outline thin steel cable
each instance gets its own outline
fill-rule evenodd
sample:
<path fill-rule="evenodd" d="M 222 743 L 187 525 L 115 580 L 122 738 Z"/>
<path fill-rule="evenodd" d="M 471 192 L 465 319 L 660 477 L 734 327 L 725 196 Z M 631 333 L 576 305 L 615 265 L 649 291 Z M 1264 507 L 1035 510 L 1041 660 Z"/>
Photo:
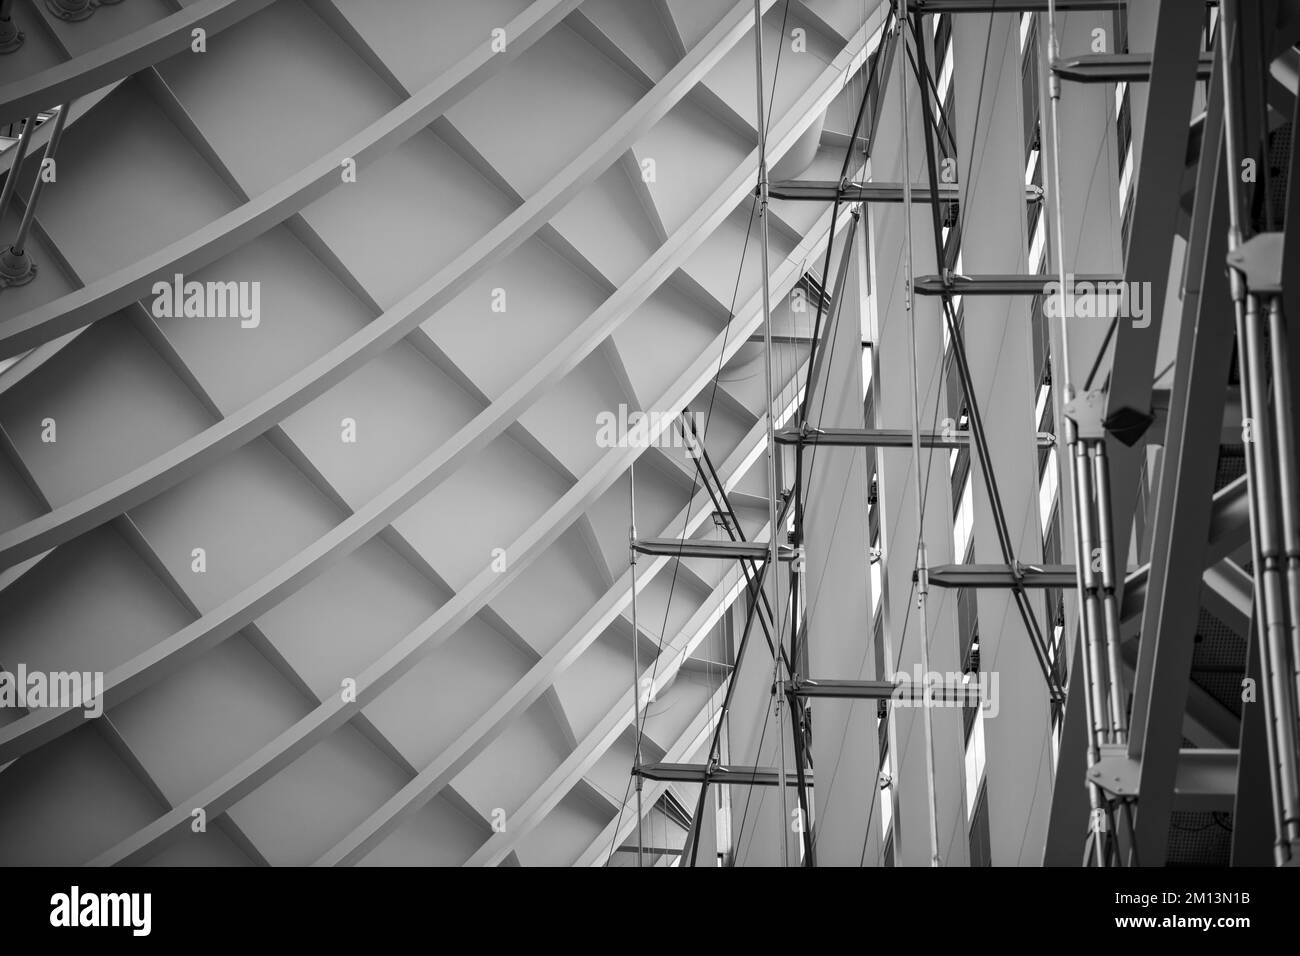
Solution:
<path fill-rule="evenodd" d="M 706 412 L 702 440 L 706 440 L 718 389 L 720 373 L 723 367 L 727 342 L 735 315 L 735 308 L 752 230 L 757 197 L 751 203 L 749 223 L 743 245 L 722 345 L 719 356 L 718 368 L 713 377 L 708 408 Z M 651 669 L 651 687 L 657 674 L 657 669 L 661 659 L 664 636 L 667 632 L 669 616 L 680 564 L 680 552 L 674 564 L 674 570 L 665 604 L 664 621 L 660 633 L 656 657 Z M 778 53 L 774 66 L 772 84 L 772 96 L 765 116 L 758 119 L 765 129 L 769 129 L 774 106 L 776 84 L 779 76 L 780 59 L 784 44 L 778 45 Z M 698 469 L 692 479 L 692 486 L 688 498 L 682 536 L 684 542 L 698 484 Z M 790 3 L 786 0 L 781 32 L 783 38 L 788 15 Z M 627 799 L 626 794 L 614 833 L 615 843 Z M 636 732 L 638 743 L 644 731 L 645 716 L 638 723 Z M 761 21 L 755 24 L 756 33 L 761 41 Z M 634 633 L 633 640 L 639 640 L 639 635 Z M 629 793 L 632 781 L 630 776 L 628 787 Z"/>
<path fill-rule="evenodd" d="M 1061 176 L 1059 114 L 1060 80 L 1051 70 L 1061 55 L 1056 28 L 1056 0 L 1048 0 L 1048 29 L 1047 62 L 1051 122 L 1050 155 L 1052 166 L 1052 199 L 1055 254 L 1057 259 L 1059 290 L 1059 356 L 1053 351 L 1058 367 L 1057 380 L 1061 387 L 1061 409 L 1074 398 L 1074 391 L 1069 352 L 1069 332 L 1066 318 L 1067 272 L 1065 256 Z M 1085 611 L 1086 597 L 1085 561 L 1092 558 L 1083 553 L 1084 504 L 1081 500 L 1077 468 L 1066 465 L 1072 502 L 1076 563 L 1076 587 L 1080 604 L 1079 624 L 1083 645 L 1080 654 L 1084 687 L 1085 720 L 1089 737 L 1087 762 L 1091 766 L 1098 758 L 1096 732 L 1098 716 L 1093 698 L 1094 681 L 1100 678 L 1093 671 L 1090 629 Z M 1090 814 L 1090 836 L 1099 866 L 1106 866 L 1106 849 L 1099 814 L 1102 799 L 1100 789 L 1089 782 Z M 1066 438 L 1065 449 L 1073 458 L 1077 439 L 1075 428 L 1068 416 L 1062 415 Z M 1095 362 L 1089 380 L 1098 368 Z"/>
<path fill-rule="evenodd" d="M 826 305 L 828 294 L 827 288 L 833 253 L 836 221 L 840 211 L 841 201 L 837 194 L 831 210 L 831 242 L 828 242 L 818 292 L 818 309 L 810 346 L 809 369 L 798 411 L 801 429 L 807 424 L 807 406 L 810 402 L 813 385 L 813 361 L 818 341 L 823 309 Z M 844 181 L 853 163 L 854 148 L 871 93 L 876 81 L 876 70 L 884 70 L 884 47 L 879 47 L 867 68 L 867 77 L 863 85 L 862 99 L 849 138 L 840 172 L 840 182 Z M 794 478 L 794 501 L 796 505 L 794 516 L 798 545 L 803 543 L 803 511 L 806 507 L 805 494 L 805 471 L 802 466 L 802 445 L 796 460 L 796 474 Z M 815 861 L 816 845 L 816 831 L 810 813 L 803 821 L 810 859 Z M 803 727 L 803 716 L 806 712 L 806 702 L 792 695 L 792 710 L 801 718 L 796 727 Z M 798 627 L 792 616 L 793 637 L 790 643 L 790 657 L 794 662 L 798 662 Z M 828 331 L 829 350 L 827 354 L 827 369 L 835 356 L 836 331 L 832 329 Z M 886 37 L 896 14 L 892 2 L 891 8 L 880 35 Z M 816 462 L 816 444 L 809 458 L 807 473 L 811 478 Z M 822 404 L 819 409 L 818 420 L 823 420 L 829 388 L 823 389 Z M 879 97 L 872 109 L 872 128 L 879 116 L 880 102 Z M 836 311 L 835 324 L 838 329 L 840 311 Z M 844 285 L 845 277 L 841 275 L 839 289 Z M 863 23 L 866 23 L 867 13 L 863 8 Z M 802 609 L 807 623 L 807 606 Z M 806 736 L 802 743 L 806 747 L 808 741 Z M 865 165 L 867 157 L 863 157 L 861 165 Z M 858 82 L 856 74 L 852 82 Z"/>
<path fill-rule="evenodd" d="M 841 202 L 838 194 L 833 205 L 830 228 L 832 239 L 828 244 L 818 295 L 818 308 L 810 349 L 808 374 L 799 406 L 799 423 L 801 430 L 807 423 L 807 409 L 811 396 L 813 363 L 819 335 L 822 313 L 828 293 L 829 268 L 832 259 L 834 230 Z M 876 81 L 878 68 L 883 73 L 884 49 L 881 45 L 867 68 L 867 77 L 863 85 L 863 94 L 849 138 L 844 161 L 841 168 L 841 182 L 852 167 L 854 149 L 870 95 Z M 802 454 L 797 457 L 794 487 L 796 532 L 797 544 L 803 543 L 803 515 L 807 505 Z M 826 365 L 828 374 L 833 358 L 841 307 L 836 310 L 835 327 L 828 331 L 828 348 Z M 810 815 L 803 821 L 811 856 L 815 860 L 816 830 Z M 809 482 L 815 467 L 818 447 L 815 443 L 810 452 L 807 473 Z M 882 38 L 887 35 L 896 14 L 892 0 L 891 9 L 882 29 Z M 792 661 L 798 662 L 797 645 L 798 633 L 797 624 L 792 620 L 791 626 L 795 628 L 791 654 Z M 822 401 L 818 411 L 818 422 L 824 421 L 824 410 L 829 391 L 828 386 L 823 389 Z M 873 130 L 880 114 L 881 98 L 877 97 L 872 109 L 872 126 Z M 806 703 L 793 696 L 800 718 L 806 713 Z M 837 291 L 841 304 L 846 277 L 841 276 Z M 810 602 L 803 610 L 805 622 L 809 621 Z M 871 144 L 860 165 L 864 167 Z M 874 638 L 868 640 L 868 652 Z M 868 16 L 864 8 L 863 23 Z M 844 749 L 842 737 L 840 751 Z M 857 237 L 851 235 L 850 242 Z"/>
<path fill-rule="evenodd" d="M 909 364 L 912 422 L 912 450 L 914 462 L 915 496 L 917 527 L 916 567 L 922 673 L 929 675 L 929 640 L 926 601 L 928 565 L 926 553 L 924 515 L 921 509 L 922 490 L 920 482 L 920 393 L 918 382 L 917 325 L 915 306 L 911 179 L 910 124 L 907 90 L 908 82 L 906 53 L 899 60 L 899 89 L 901 105 L 903 209 L 905 271 L 904 276 L 904 305 L 909 321 L 910 360 Z M 939 866 L 937 826 L 938 818 L 932 719 L 927 677 L 923 697 L 922 721 L 926 747 L 925 760 L 931 866 Z M 900 0 L 899 25 L 905 24 L 908 16 L 908 0 Z M 906 51 L 907 30 L 902 28 L 899 35 Z"/>
<path fill-rule="evenodd" d="M 734 867 L 741 854 L 740 849 L 751 800 L 755 786 L 751 785 L 747 789 L 745 804 L 740 825 L 733 837 L 733 841 L 738 851 L 732 854 L 731 866 Z M 763 707 L 764 717 L 756 754 L 756 762 L 761 759 L 762 748 L 767 728 L 772 712 L 772 707 Z"/>
<path fill-rule="evenodd" d="M 978 456 L 973 458 L 978 463 L 985 480 L 999 545 L 1008 566 L 1014 561 L 1014 549 L 988 447 L 972 376 L 966 361 L 962 325 L 958 323 L 950 294 L 944 294 L 942 301 L 943 313 L 949 332 L 951 350 L 956 359 L 971 423 L 971 434 Z M 1024 587 L 1013 588 L 1013 597 L 1046 683 L 1054 701 L 1064 696 L 1052 674 L 1046 644 L 1038 628 L 1037 620 Z M 935 129 L 933 117 L 926 115 L 926 141 L 927 163 L 932 188 L 937 188 L 938 180 L 932 141 L 929 134 Z M 931 204 L 936 260 L 943 260 L 941 229 L 937 203 Z M 918 66 L 925 72 L 926 59 L 921 36 L 919 17 L 913 17 L 913 35 L 918 45 Z M 972 169 L 982 103 L 985 70 L 981 74 L 981 88 L 972 129 Z M 991 44 L 992 19 L 990 15 L 985 47 L 985 61 Z M 964 234 L 959 229 L 966 209 L 959 209 L 958 243 L 962 241 Z M 970 178 L 963 185 L 964 194 L 969 195 Z M 922 101 L 927 103 L 926 92 L 922 85 Z M 923 107 L 923 112 L 929 113 L 928 107 Z"/>
<path fill-rule="evenodd" d="M 706 441 L 718 387 L 718 381 L 724 362 L 726 347 L 735 313 L 735 304 L 737 299 L 754 219 L 754 212 L 757 202 L 755 198 L 751 203 L 749 223 L 743 245 L 722 345 L 719 355 L 718 369 L 714 376 L 701 441 Z M 680 564 L 680 553 L 674 564 L 674 569 L 665 603 L 664 620 L 661 628 L 656 656 L 651 669 L 651 687 L 657 674 L 657 669 L 661 659 L 664 636 L 667 632 L 669 616 Z M 698 481 L 698 469 L 693 477 L 683 521 L 682 540 L 686 539 Z M 618 841 L 618 833 L 633 781 L 633 776 L 629 775 L 628 786 L 612 838 L 610 849 L 606 856 L 606 866 L 612 856 L 614 844 Z M 643 717 L 637 723 L 636 732 L 638 740 L 643 735 L 645 718 Z M 639 634 L 633 633 L 633 641 L 639 640 Z"/>

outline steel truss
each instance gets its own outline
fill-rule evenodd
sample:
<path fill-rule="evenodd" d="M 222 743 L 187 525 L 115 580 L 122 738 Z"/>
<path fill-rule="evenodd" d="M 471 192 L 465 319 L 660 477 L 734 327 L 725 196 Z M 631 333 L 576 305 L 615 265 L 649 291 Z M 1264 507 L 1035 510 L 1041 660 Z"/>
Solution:
<path fill-rule="evenodd" d="M 751 598 L 735 660 L 738 670 L 756 617 L 774 656 L 773 702 L 788 711 L 796 779 L 787 781 L 784 756 L 777 768 L 722 765 L 719 723 L 704 765 L 637 765 L 636 776 L 700 783 L 697 825 L 711 783 L 795 789 L 803 822 L 803 865 L 817 865 L 810 751 L 812 699 L 897 700 L 897 682 L 801 674 L 801 646 L 818 638 L 804 628 L 801 581 L 806 499 L 804 455 L 815 448 L 910 448 L 917 464 L 917 509 L 921 509 L 920 450 L 968 448 L 984 480 L 1003 564 L 928 566 L 921 513 L 914 569 L 924 667 L 929 587 L 1008 589 L 1062 729 L 1060 768 L 1047 833 L 1046 861 L 1103 866 L 1165 863 L 1174 811 L 1234 813 L 1233 862 L 1300 863 L 1300 430 L 1292 405 L 1300 374 L 1289 349 L 1300 319 L 1300 295 L 1283 280 L 1300 269 L 1300 158 L 1291 153 L 1284 216 L 1272 207 L 1268 179 L 1248 190 L 1240 177 L 1241 160 L 1265 155 L 1279 95 L 1268 66 L 1300 36 L 1300 11 L 1288 0 L 1253 5 L 1223 0 L 1213 53 L 1202 50 L 1201 23 L 1171 0 L 1151 0 L 1152 50 L 1062 57 L 1056 30 L 1061 11 L 1115 10 L 1115 2 L 988 3 L 939 0 L 894 0 L 838 180 L 768 182 L 763 162 L 756 192 L 764 219 L 769 199 L 831 203 L 832 226 L 845 207 L 863 203 L 921 204 L 931 211 L 938 276 L 911 274 L 911 217 L 904 212 L 906 311 L 914 322 L 914 295 L 938 296 L 970 424 L 964 431 L 921 432 L 914 337 L 912 428 L 820 428 L 810 421 L 809 404 L 832 337 L 822 329 L 841 306 L 853 229 L 833 284 L 830 244 L 822 267 L 816 313 L 806 382 L 793 425 L 779 430 L 769 414 L 769 542 L 747 543 L 707 454 L 693 456 L 716 509 L 728 517 L 729 542 L 632 540 L 632 552 L 741 560 Z M 1056 275 L 957 275 L 946 268 L 941 204 L 961 201 L 961 188 L 938 177 L 939 159 L 956 145 L 936 114 L 922 16 L 1033 10 L 1046 15 L 1048 43 L 1043 65 L 1050 112 L 1048 214 Z M 1025 564 L 1015 554 L 955 303 L 961 296 L 1056 297 L 1060 322 L 1051 353 L 1060 390 L 1061 470 L 1068 476 L 1073 564 Z M 1063 83 L 1145 83 L 1145 113 L 1131 201 L 1130 239 L 1121 274 L 1075 275 L 1068 270 L 1061 196 L 1060 132 Z M 1258 709 L 1250 698 L 1238 723 L 1190 680 L 1193 631 L 1202 603 L 1251 641 L 1247 675 L 1258 682 Z M 1076 297 L 1095 287 L 1151 282 L 1151 329 L 1115 320 L 1081 388 L 1073 381 L 1067 321 Z M 883 87 L 899 53 L 904 160 L 900 182 L 850 181 L 853 143 L 876 143 Z M 1068 696 L 1028 596 L 1038 588 L 1071 590 L 1079 608 Z M 1247 475 L 1216 493 L 1214 484 L 1225 410 L 1233 407 L 1229 371 L 1235 341 Z M 1129 565 L 1147 444 L 1164 444 L 1152 502 L 1138 538 L 1150 558 Z M 908 76 L 915 80 L 924 121 L 925 181 L 913 184 L 906 129 Z M 931 864 L 940 865 L 930 703 L 945 698 L 923 688 Z M 1171 389 L 1157 391 L 1155 362 L 1162 314 L 1180 322 Z M 1176 227 L 1187 238 L 1179 308 L 1165 308 Z M 792 446 L 797 468 L 788 495 L 777 484 L 776 445 Z M 768 573 L 785 564 L 790 576 L 788 609 L 764 593 Z M 1183 745 L 1189 721 L 1232 747 Z M 1204 114 L 1192 120 L 1197 81 L 1207 81 Z M 1195 184 L 1188 209 L 1182 178 L 1168 173 L 1186 166 Z M 1300 99 L 1293 88 L 1284 120 L 1300 121 Z M 1044 190 L 1026 186 L 1025 202 L 1044 203 Z M 700 837 L 696 826 L 688 858 L 694 866 Z M 1058 435 L 1038 434 L 1039 446 L 1058 445 Z M 793 517 L 788 545 L 777 538 Z M 758 78 L 762 123 L 761 39 Z M 770 364 L 770 327 L 763 340 Z"/>
<path fill-rule="evenodd" d="M 1213 56 L 1200 52 L 1200 24 L 1175 3 L 1159 3 L 1152 54 L 1090 58 L 1085 76 L 1051 44 L 1053 133 L 1056 137 L 1061 79 L 1086 82 L 1142 64 L 1123 78 L 1149 83 L 1124 279 L 1152 283 L 1152 329 L 1115 319 L 1082 392 L 1067 396 L 1067 438 L 1074 449 L 1075 547 L 1081 574 L 1080 671 L 1064 733 L 1087 737 L 1086 780 L 1092 806 L 1085 859 L 1098 863 L 1165 864 L 1173 811 L 1195 808 L 1234 812 L 1232 862 L 1263 862 L 1262 841 L 1272 842 L 1271 860 L 1280 865 L 1295 861 L 1300 793 L 1297 777 L 1297 621 L 1300 614 L 1300 533 L 1291 368 L 1280 253 L 1289 237 L 1276 224 L 1265 183 L 1254 191 L 1256 217 L 1242 194 L 1241 158 L 1258 154 L 1269 132 L 1268 66 L 1300 33 L 1289 3 L 1246 4 L 1223 2 Z M 1258 638 L 1246 667 L 1260 694 L 1245 696 L 1236 749 L 1188 749 L 1181 744 L 1202 703 L 1190 678 L 1197 616 L 1202 602 Z M 1120 577 L 1117 560 L 1132 528 L 1142 440 L 1155 420 L 1155 355 L 1161 314 L 1178 314 L 1181 322 L 1168 409 L 1153 437 L 1165 447 L 1148 531 L 1151 562 L 1145 573 Z M 1222 560 L 1222 494 L 1214 495 L 1215 468 L 1223 435 L 1203 423 L 1222 420 L 1229 397 L 1229 363 L 1235 341 L 1239 372 L 1250 533 L 1248 576 L 1232 561 L 1213 575 L 1205 569 Z M 1170 172 L 1190 146 L 1199 148 L 1186 245 L 1181 310 L 1164 309 L 1165 282 L 1182 195 Z M 1046 859 L 1062 863 L 1078 830 L 1077 793 L 1058 779 Z M 1196 80 L 1210 79 L 1205 114 L 1190 122 Z M 1131 654 L 1120 624 L 1140 615 L 1137 650 Z M 1114 342 L 1109 381 L 1092 388 L 1107 347 Z M 1059 203 L 1055 221 L 1063 297 L 1065 286 Z M 1299 176 L 1288 182 L 1288 210 L 1298 203 Z M 1124 685 L 1125 663 L 1134 658 L 1130 699 Z M 1115 810 L 1124 812 L 1125 832 L 1114 832 Z"/>
<path fill-rule="evenodd" d="M 769 544 L 746 543 L 736 513 L 689 414 L 682 422 L 700 478 L 732 542 L 689 540 L 638 540 L 635 533 L 635 499 L 630 547 L 632 566 L 638 553 L 741 559 L 749 595 L 744 627 L 704 766 L 655 767 L 641 764 L 639 738 L 633 771 L 639 794 L 642 780 L 656 773 L 700 783 L 689 843 L 688 865 L 697 865 L 704 806 L 710 784 L 777 785 L 782 798 L 782 861 L 789 866 L 785 803 L 787 786 L 781 707 L 788 706 L 796 772 L 795 779 L 803 837 L 803 865 L 816 866 L 816 850 L 811 818 L 810 788 L 812 773 L 807 754 L 808 730 L 806 684 L 794 667 L 799 658 L 799 578 L 802 573 L 801 548 L 803 527 L 801 477 L 783 503 L 777 481 L 775 415 L 769 408 L 768 427 Z M 829 234 L 834 235 L 841 204 L 860 201 L 876 187 L 848 183 L 854 143 L 858 142 L 874 92 L 877 107 L 871 115 L 867 142 L 874 142 L 879 116 L 879 90 L 887 77 L 895 36 L 892 11 L 882 30 L 882 45 L 868 67 L 868 79 L 845 154 L 839 184 L 769 184 L 767 177 L 763 127 L 762 8 L 755 3 L 756 72 L 760 144 L 758 196 L 761 231 L 766 396 L 775 402 L 771 381 L 772 334 L 767 261 L 767 206 L 769 198 L 822 199 L 825 192 L 834 204 Z M 756 616 L 759 620 L 775 664 L 772 696 L 777 715 L 782 757 L 775 771 L 760 767 L 726 768 L 719 763 L 721 736 Z M 790 569 L 791 605 L 782 616 L 774 573 L 771 599 L 764 590 L 769 570 L 783 561 Z M 856 209 L 847 234 L 833 309 L 837 308 L 858 219 Z M 799 432 L 806 433 L 809 389 L 816 372 L 816 360 L 809 362 L 808 379 L 798 411 Z M 816 295 L 817 311 L 811 342 L 815 357 L 827 303 L 826 295 Z M 819 289 L 827 289 L 834 243 L 828 243 Z M 790 547 L 779 545 L 779 534 L 792 516 L 794 530 Z M 882 189 L 873 200 L 894 202 L 891 189 Z M 796 442 L 797 477 L 802 473 L 802 443 Z M 788 651 L 781 641 L 786 624 L 791 635 Z"/>

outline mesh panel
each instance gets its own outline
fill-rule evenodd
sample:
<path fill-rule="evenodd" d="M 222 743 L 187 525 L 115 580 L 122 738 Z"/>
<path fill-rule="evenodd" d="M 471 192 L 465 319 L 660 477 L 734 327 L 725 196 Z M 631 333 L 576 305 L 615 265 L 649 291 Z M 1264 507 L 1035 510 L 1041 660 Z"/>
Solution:
<path fill-rule="evenodd" d="M 1168 843 L 1167 866 L 1228 866 L 1230 862 L 1232 816 L 1226 813 L 1193 812 L 1175 811 L 1171 815 Z"/>
<path fill-rule="evenodd" d="M 1241 712 L 1240 686 L 1245 667 L 1247 647 L 1246 642 L 1213 614 L 1202 608 L 1199 614 L 1190 679 L 1238 717 Z"/>
<path fill-rule="evenodd" d="M 1268 198 L 1272 211 L 1274 228 L 1280 228 L 1285 216 L 1288 169 L 1290 161 L 1293 127 L 1292 122 L 1287 122 L 1272 132 L 1269 137 L 1268 163 L 1270 180 Z"/>
<path fill-rule="evenodd" d="M 1244 445 L 1222 445 L 1218 459 L 1214 488 L 1216 492 L 1241 476 L 1245 474 Z"/>
<path fill-rule="evenodd" d="M 1274 204 L 1276 224 L 1279 228 L 1284 224 L 1289 170 L 1293 140 L 1293 123 L 1288 121 L 1273 132 L 1270 138 L 1270 151 L 1269 155 L 1270 169 L 1277 169 L 1278 173 L 1273 177 L 1271 198 Z"/>
<path fill-rule="evenodd" d="M 1245 642 L 1212 613 L 1202 608 L 1199 613 L 1196 635 L 1196 648 L 1193 656 L 1192 669 L 1197 670 L 1242 672 L 1245 662 Z"/>
<path fill-rule="evenodd" d="M 1204 690 L 1237 717 L 1241 717 L 1241 683 L 1243 675 L 1241 671 L 1231 673 L 1215 672 L 1193 671 L 1191 677 L 1193 682 Z"/>

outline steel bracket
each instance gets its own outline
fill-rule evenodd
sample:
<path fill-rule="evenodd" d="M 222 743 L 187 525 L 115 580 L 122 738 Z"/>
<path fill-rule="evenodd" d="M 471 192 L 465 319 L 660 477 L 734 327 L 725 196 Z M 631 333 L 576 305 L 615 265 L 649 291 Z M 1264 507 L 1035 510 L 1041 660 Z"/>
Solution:
<path fill-rule="evenodd" d="M 1064 414 L 1076 424 L 1079 438 L 1089 440 L 1101 440 L 1106 436 L 1103 420 L 1106 398 L 1103 390 L 1090 390 L 1078 394 L 1064 407 Z"/>
<path fill-rule="evenodd" d="M 1276 231 L 1258 234 L 1228 253 L 1227 262 L 1230 267 L 1242 273 L 1250 293 L 1276 295 L 1282 293 L 1282 267 L 1284 247 L 1284 233 Z"/>
<path fill-rule="evenodd" d="M 1115 797 L 1133 798 L 1138 796 L 1141 762 L 1129 757 L 1126 745 L 1103 744 L 1100 748 L 1100 758 L 1088 771 L 1088 780 Z"/>

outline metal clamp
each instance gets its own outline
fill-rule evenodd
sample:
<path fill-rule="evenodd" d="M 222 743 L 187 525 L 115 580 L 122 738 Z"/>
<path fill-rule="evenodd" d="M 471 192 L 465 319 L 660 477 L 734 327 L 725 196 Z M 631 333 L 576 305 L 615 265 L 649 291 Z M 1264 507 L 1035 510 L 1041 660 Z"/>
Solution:
<path fill-rule="evenodd" d="M 1129 758 L 1126 745 L 1118 744 L 1101 744 L 1100 749 L 1100 758 L 1087 772 L 1088 780 L 1114 797 L 1132 798 L 1137 797 L 1139 792 L 1140 762 Z"/>

